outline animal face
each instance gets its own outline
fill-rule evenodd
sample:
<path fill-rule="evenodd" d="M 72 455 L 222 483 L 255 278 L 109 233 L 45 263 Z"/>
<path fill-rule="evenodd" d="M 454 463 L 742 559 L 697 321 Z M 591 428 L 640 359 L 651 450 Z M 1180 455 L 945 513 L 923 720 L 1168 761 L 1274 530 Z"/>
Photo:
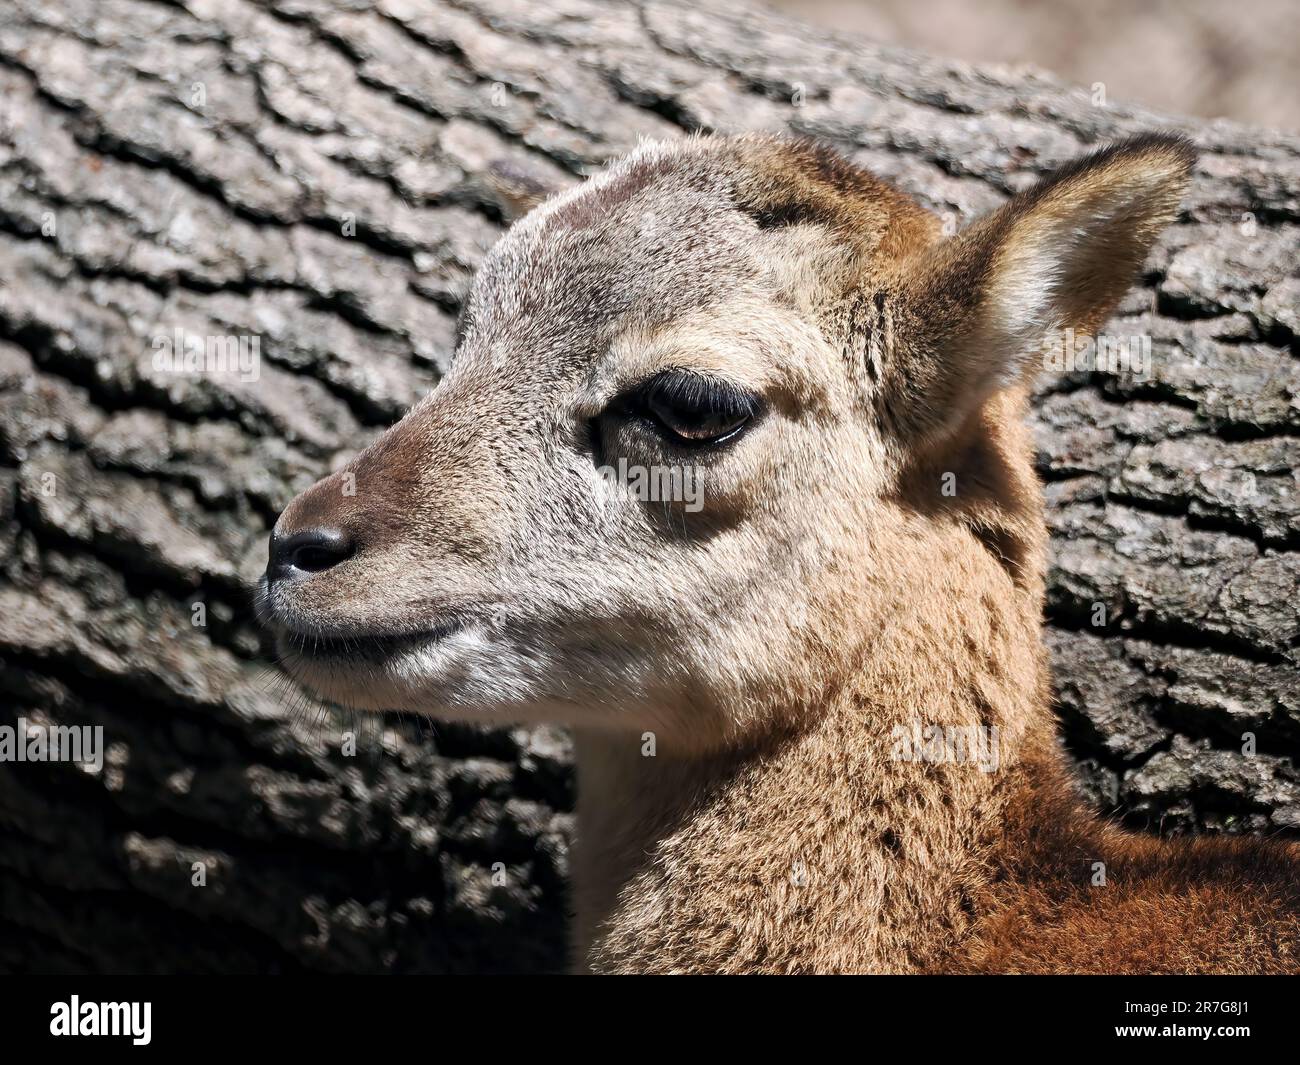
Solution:
<path fill-rule="evenodd" d="M 1092 325 L 1123 292 L 1156 230 L 1173 211 L 1191 157 L 1182 142 L 1159 138 L 1130 144 L 1018 199 L 959 237 L 940 239 L 936 220 L 900 194 L 821 148 L 757 136 L 648 145 L 587 184 L 544 204 L 512 228 L 487 258 L 466 301 L 454 365 L 440 385 L 371 447 L 293 501 L 275 526 L 263 598 L 289 670 L 323 695 L 353 707 L 648 730 L 706 747 L 767 726 L 818 701 L 841 659 L 859 658 L 886 603 L 888 561 L 902 536 L 923 551 L 929 525 L 960 526 L 958 506 L 918 522 L 914 478 L 953 452 L 988 458 L 986 401 L 1024 379 L 1026 350 L 1048 328 Z"/>

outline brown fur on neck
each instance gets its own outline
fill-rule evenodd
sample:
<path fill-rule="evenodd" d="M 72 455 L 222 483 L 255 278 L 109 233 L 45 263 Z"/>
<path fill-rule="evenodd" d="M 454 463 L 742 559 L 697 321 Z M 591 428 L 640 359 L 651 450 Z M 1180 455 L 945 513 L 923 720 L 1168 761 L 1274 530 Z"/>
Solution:
<path fill-rule="evenodd" d="M 1027 513 L 992 506 L 939 513 L 907 496 L 892 501 L 862 553 L 863 592 L 840 605 L 835 628 L 868 635 L 850 660 L 833 644 L 810 667 L 826 680 L 820 704 L 787 716 L 807 725 L 770 734 L 754 745 L 705 759 L 664 750 L 643 758 L 639 738 L 578 734 L 580 836 L 574 871 L 580 957 L 596 972 L 904 972 L 943 967 L 966 943 L 990 893 L 997 836 L 1026 736 L 1050 727 L 1045 659 L 1039 628 L 1044 531 L 1037 492 L 1012 496 Z M 929 726 L 979 728 L 997 736 L 1000 764 L 993 773 L 969 765 L 895 759 L 894 730 Z M 980 422 L 997 442 L 1008 462 L 986 466 L 989 477 L 1025 469 L 1020 397 L 1007 393 L 990 402 Z M 1015 565 L 990 564 L 989 548 L 974 518 L 997 527 Z"/>

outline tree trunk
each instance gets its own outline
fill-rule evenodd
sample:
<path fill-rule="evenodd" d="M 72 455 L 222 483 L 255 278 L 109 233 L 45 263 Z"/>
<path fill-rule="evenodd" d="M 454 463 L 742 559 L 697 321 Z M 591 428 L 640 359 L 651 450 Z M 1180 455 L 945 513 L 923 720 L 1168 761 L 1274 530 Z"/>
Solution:
<path fill-rule="evenodd" d="M 572 831 L 568 740 L 556 730 L 487 731 L 325 714 L 276 671 L 251 615 L 247 582 L 262 569 L 267 530 L 286 500 L 370 439 L 436 382 L 451 349 L 457 304 L 476 265 L 507 222 L 637 142 L 698 129 L 782 129 L 823 138 L 960 224 L 1099 140 L 1157 127 L 1185 130 L 1203 149 L 1190 197 L 1109 331 L 1151 340 L 1146 379 L 1101 367 L 1048 375 L 1035 414 L 1054 539 L 1048 620 L 1065 734 L 1096 804 L 1153 830 L 1294 831 L 1300 828 L 1300 487 L 1300 372 L 1296 341 L 1300 251 L 1300 138 L 1154 116 L 1024 70 L 978 69 L 812 30 L 754 9 L 671 2 L 476 0 L 191 0 L 8 0 L 0 39 L 0 720 L 102 726 L 108 754 L 98 772 L 62 764 L 0 764 L 0 969 L 7 971 L 552 970 L 562 968 L 567 844 Z M 178 337 L 228 337 L 259 358 L 250 373 L 177 373 L 165 356 Z"/>

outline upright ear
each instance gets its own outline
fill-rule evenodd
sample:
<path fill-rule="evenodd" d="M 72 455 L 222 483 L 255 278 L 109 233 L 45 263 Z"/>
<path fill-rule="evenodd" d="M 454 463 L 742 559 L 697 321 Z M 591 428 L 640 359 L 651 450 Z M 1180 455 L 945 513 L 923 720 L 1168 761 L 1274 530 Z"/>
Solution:
<path fill-rule="evenodd" d="M 1040 359 L 1044 336 L 1070 328 L 1089 334 L 1103 323 L 1135 277 L 1158 232 L 1174 217 L 1196 154 L 1189 141 L 1174 135 L 1144 135 L 1110 146 L 1071 163 L 962 232 L 927 249 L 904 266 L 894 294 L 885 302 L 892 312 L 880 353 L 881 393 L 890 423 L 912 443 L 938 441 L 961 426 L 993 391 L 1027 380 Z"/>

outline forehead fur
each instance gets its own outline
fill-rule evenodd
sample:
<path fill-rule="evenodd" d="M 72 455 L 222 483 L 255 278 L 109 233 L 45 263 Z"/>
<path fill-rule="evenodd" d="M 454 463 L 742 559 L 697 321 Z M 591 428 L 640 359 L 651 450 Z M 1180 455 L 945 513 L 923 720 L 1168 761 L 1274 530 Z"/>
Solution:
<path fill-rule="evenodd" d="M 933 216 L 893 189 L 821 145 L 768 136 L 693 137 L 667 142 L 649 142 L 592 180 L 545 203 L 514 226 L 490 254 L 478 276 L 465 311 L 464 339 L 524 348 L 563 346 L 572 356 L 589 355 L 629 327 L 651 328 L 746 295 L 792 303 L 792 288 L 857 286 L 878 265 L 903 258 L 933 241 L 937 227 Z"/>

